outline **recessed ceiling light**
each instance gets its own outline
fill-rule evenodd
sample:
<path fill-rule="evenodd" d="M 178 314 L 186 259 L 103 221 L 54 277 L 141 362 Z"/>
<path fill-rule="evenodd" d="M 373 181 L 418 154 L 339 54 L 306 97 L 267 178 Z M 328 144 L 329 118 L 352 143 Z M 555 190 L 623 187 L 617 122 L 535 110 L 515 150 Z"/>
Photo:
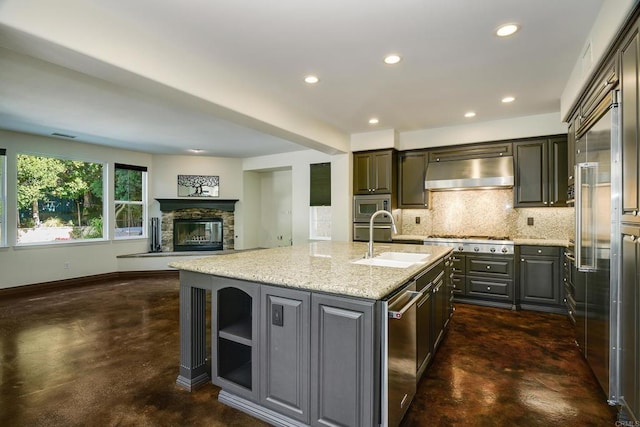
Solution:
<path fill-rule="evenodd" d="M 513 96 L 506 96 L 500 101 L 503 103 L 510 103 L 516 100 L 515 99 Z"/>
<path fill-rule="evenodd" d="M 400 62 L 402 58 L 399 55 L 395 54 L 390 54 L 385 57 L 384 60 L 385 63 L 391 65 L 396 64 Z"/>
<path fill-rule="evenodd" d="M 369 124 L 377 124 L 379 123 L 379 119 L 377 118 L 372 118 L 370 119 L 369 120 Z"/>
<path fill-rule="evenodd" d="M 305 82 L 309 84 L 314 84 L 319 82 L 319 78 L 317 76 L 313 75 L 307 75 L 304 79 Z"/>
<path fill-rule="evenodd" d="M 476 113 L 472 111 L 465 113 L 464 117 L 468 118 L 475 117 L 476 115 Z"/>
<path fill-rule="evenodd" d="M 500 37 L 505 37 L 509 36 L 513 34 L 519 30 L 519 26 L 515 24 L 506 24 L 501 26 L 496 30 L 496 34 Z"/>
<path fill-rule="evenodd" d="M 196 154 L 204 152 L 204 150 L 202 149 L 191 149 L 187 150 L 193 153 L 197 153 Z"/>

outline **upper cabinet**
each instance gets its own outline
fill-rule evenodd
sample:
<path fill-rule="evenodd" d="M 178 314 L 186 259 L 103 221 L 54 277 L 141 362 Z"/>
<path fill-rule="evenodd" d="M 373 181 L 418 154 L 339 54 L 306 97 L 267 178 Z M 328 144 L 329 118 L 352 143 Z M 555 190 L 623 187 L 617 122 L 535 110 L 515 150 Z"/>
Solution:
<path fill-rule="evenodd" d="M 568 186 L 570 187 L 574 184 L 575 180 L 574 173 L 575 175 L 576 151 L 576 130 L 577 118 L 569 121 L 568 127 L 567 146 L 567 168 Z M 569 198 L 573 199 L 573 195 L 568 195 Z"/>
<path fill-rule="evenodd" d="M 398 173 L 399 177 L 398 188 L 398 200 L 399 208 L 415 209 L 428 208 L 429 193 L 425 188 L 425 175 L 427 163 L 427 154 L 425 150 L 415 151 L 400 152 L 398 158 Z"/>
<path fill-rule="evenodd" d="M 626 222 L 640 222 L 640 201 L 639 173 L 638 169 L 640 165 L 639 156 L 638 108 L 639 92 L 639 48 L 640 50 L 638 27 L 636 26 L 622 45 L 620 54 L 621 72 L 621 107 L 622 165 L 622 220 Z"/>
<path fill-rule="evenodd" d="M 394 188 L 396 171 L 396 150 L 388 149 L 390 150 L 382 150 L 359 152 L 353 154 L 353 172 L 354 194 L 390 194 L 394 192 Z"/>
<path fill-rule="evenodd" d="M 552 137 L 515 142 L 514 147 L 515 174 L 514 181 L 514 207 L 559 207 L 566 206 L 568 177 L 568 170 L 567 135 L 560 135 Z"/>
<path fill-rule="evenodd" d="M 504 142 L 492 143 L 468 144 L 457 146 L 449 146 L 429 150 L 429 162 L 434 162 L 473 159 L 508 156 L 512 155 L 513 148 L 511 141 L 502 141 Z"/>

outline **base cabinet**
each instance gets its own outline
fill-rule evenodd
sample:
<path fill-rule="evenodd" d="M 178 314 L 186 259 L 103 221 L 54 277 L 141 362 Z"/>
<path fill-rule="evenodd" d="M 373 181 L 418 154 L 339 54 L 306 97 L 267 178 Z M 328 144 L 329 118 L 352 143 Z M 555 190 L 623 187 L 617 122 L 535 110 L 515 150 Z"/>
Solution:
<path fill-rule="evenodd" d="M 318 426 L 369 426 L 377 422 L 375 383 L 376 374 L 374 356 L 374 303 L 313 293 L 312 297 L 311 386 L 311 424 Z"/>
<path fill-rule="evenodd" d="M 554 312 L 564 314 L 566 309 L 563 305 L 564 289 L 561 285 L 560 247 L 535 246 L 520 246 L 519 281 L 519 298 L 520 306 L 525 309 Z"/>
<path fill-rule="evenodd" d="M 514 259 L 512 255 L 492 254 L 454 254 L 451 259 L 452 277 L 451 290 L 456 301 L 474 304 L 513 309 L 514 299 Z"/>
<path fill-rule="evenodd" d="M 310 389 L 310 292 L 300 291 L 262 285 L 261 291 L 260 352 L 260 403 L 264 406 L 307 424 L 309 423 Z"/>
<path fill-rule="evenodd" d="M 621 399 L 623 403 L 623 410 L 629 418 L 637 420 L 640 414 L 640 325 L 640 226 L 622 226 L 622 259 L 620 297 L 622 303 L 621 306 Z"/>

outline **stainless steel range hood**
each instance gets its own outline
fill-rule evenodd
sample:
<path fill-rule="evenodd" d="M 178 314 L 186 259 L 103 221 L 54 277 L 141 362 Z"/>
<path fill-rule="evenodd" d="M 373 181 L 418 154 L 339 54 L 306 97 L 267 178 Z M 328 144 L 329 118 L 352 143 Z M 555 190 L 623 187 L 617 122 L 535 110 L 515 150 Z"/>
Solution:
<path fill-rule="evenodd" d="M 466 189 L 499 188 L 508 188 L 514 186 L 514 169 L 512 156 L 497 157 L 433 162 L 427 164 L 425 184 L 425 189 L 435 191 Z"/>

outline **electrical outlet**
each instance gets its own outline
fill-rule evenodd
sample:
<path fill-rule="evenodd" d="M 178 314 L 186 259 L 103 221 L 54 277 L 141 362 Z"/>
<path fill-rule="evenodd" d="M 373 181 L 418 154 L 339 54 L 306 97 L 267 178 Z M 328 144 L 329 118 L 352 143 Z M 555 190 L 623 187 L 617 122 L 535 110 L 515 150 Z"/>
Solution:
<path fill-rule="evenodd" d="M 64 262 L 64 269 L 66 269 L 66 270 L 70 269 L 70 263 L 71 262 L 68 261 Z"/>
<path fill-rule="evenodd" d="M 278 326 L 282 327 L 283 325 L 283 305 L 279 304 L 275 304 L 273 305 L 272 306 L 272 323 L 274 326 Z"/>
<path fill-rule="evenodd" d="M 418 217 L 415 217 L 415 222 L 416 224 L 420 224 L 421 219 L 418 215 Z"/>
<path fill-rule="evenodd" d="M 527 220 L 527 225 L 529 226 L 533 226 L 534 224 L 534 218 L 532 217 L 528 217 Z"/>

